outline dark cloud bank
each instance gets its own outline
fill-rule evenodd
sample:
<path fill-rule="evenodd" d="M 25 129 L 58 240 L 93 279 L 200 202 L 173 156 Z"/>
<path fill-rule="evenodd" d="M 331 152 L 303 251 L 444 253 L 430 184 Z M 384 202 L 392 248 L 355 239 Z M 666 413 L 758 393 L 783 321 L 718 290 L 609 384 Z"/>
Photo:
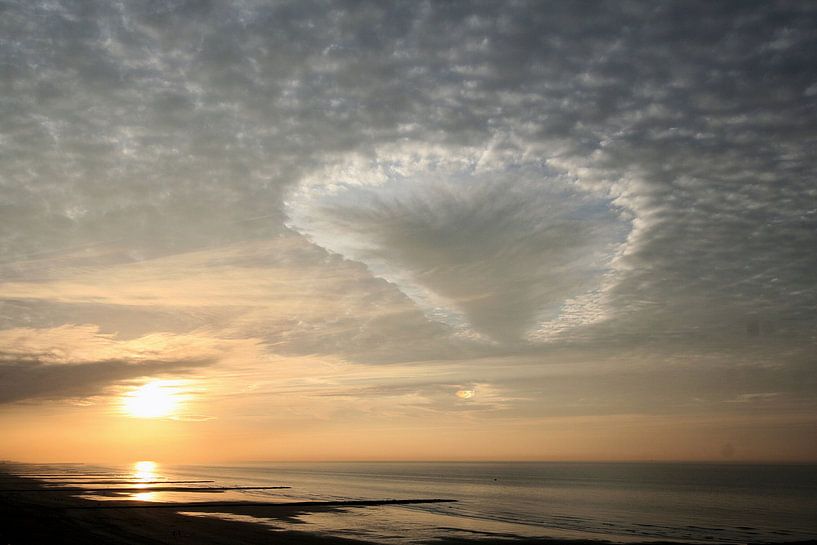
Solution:
<path fill-rule="evenodd" d="M 170 373 L 182 373 L 214 363 L 212 360 L 165 361 L 158 360 L 134 361 L 119 359 L 112 359 L 96 361 L 74 361 L 55 363 L 51 358 L 32 355 L 5 354 L 0 351 L 0 405 L 25 400 L 58 400 L 89 397 L 102 393 L 110 384 L 127 380 Z"/>

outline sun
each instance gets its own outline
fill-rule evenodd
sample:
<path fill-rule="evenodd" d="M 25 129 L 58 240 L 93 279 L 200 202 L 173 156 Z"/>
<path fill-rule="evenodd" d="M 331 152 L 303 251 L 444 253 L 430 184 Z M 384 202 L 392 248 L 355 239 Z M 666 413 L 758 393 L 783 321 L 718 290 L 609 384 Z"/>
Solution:
<path fill-rule="evenodd" d="M 124 412 L 130 416 L 138 418 L 157 418 L 169 416 L 175 413 L 180 403 L 179 392 L 174 381 L 157 381 L 149 382 L 129 392 L 123 396 L 122 403 Z"/>

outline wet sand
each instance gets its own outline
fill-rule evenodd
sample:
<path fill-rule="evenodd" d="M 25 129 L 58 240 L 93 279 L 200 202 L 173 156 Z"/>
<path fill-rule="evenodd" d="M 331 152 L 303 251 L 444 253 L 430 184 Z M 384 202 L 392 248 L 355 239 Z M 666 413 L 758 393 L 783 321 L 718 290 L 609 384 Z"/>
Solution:
<path fill-rule="evenodd" d="M 96 509 L 98 502 L 75 497 L 76 491 L 65 491 L 61 493 L 41 493 L 42 486 L 36 480 L 3 475 L 0 493 L 0 543 L 4 545 L 55 544 L 179 544 L 204 545 L 267 544 L 271 543 L 316 545 L 323 544 L 353 544 L 362 542 L 304 532 L 274 531 L 262 524 L 180 515 L 172 509 Z M 286 506 L 267 509 L 260 507 L 254 508 L 256 516 L 285 519 L 294 517 L 308 510 L 329 509 L 333 507 Z M 207 511 L 205 507 L 196 511 Z"/>

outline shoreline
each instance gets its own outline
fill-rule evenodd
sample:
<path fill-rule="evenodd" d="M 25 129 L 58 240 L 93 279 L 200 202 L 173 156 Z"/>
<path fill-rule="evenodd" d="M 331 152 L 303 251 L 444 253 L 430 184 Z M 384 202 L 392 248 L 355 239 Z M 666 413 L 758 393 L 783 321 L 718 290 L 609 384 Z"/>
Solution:
<path fill-rule="evenodd" d="M 160 505 L 130 500 L 112 505 L 77 497 L 77 487 L 54 488 L 45 487 L 41 481 L 8 473 L 0 469 L 0 542 L 4 545 L 24 545 L 40 543 L 74 545 L 96 543 L 116 545 L 178 544 L 187 545 L 234 545 L 238 543 L 249 545 L 276 543 L 282 545 L 370 545 L 378 542 L 334 536 L 307 530 L 275 529 L 274 520 L 292 520 L 300 514 L 345 510 L 374 505 L 405 504 L 413 500 L 301 502 L 284 502 L 279 504 L 243 502 L 204 502 L 198 506 L 187 504 Z M 607 545 L 617 541 L 600 539 L 526 538 L 480 536 L 475 538 L 447 537 L 416 542 L 440 545 Z M 242 515 L 247 514 L 268 519 L 271 524 L 199 515 L 214 512 Z M 678 545 L 681 541 L 640 541 L 639 545 Z M 790 545 L 815 545 L 817 541 L 786 542 Z M 200 516 L 182 514 L 193 511 Z"/>
<path fill-rule="evenodd" d="M 314 545 L 370 545 L 378 542 L 345 538 L 306 531 L 277 530 L 267 524 L 212 517 L 183 515 L 176 510 L 207 512 L 219 508 L 220 504 L 196 508 L 176 506 L 161 508 L 157 505 L 146 505 L 147 509 L 140 509 L 136 502 L 120 506 L 101 505 L 97 502 L 77 497 L 75 488 L 58 491 L 49 487 L 49 494 L 40 493 L 46 489 L 39 480 L 14 475 L 0 470 L 0 543 L 11 545 L 42 543 L 78 544 L 103 543 L 114 545 L 137 544 L 233 545 L 239 543 L 250 545 L 275 543 L 283 545 L 295 544 Z M 372 505 L 378 502 L 299 502 L 295 505 L 283 505 L 269 509 L 256 505 L 244 505 L 256 515 L 271 519 L 291 519 L 303 513 L 337 510 Z M 529 545 L 569 543 L 573 545 L 601 545 L 609 542 L 602 541 L 524 539 L 520 540 L 496 539 L 442 539 L 433 542 L 445 545 L 487 544 L 494 543 Z M 241 502 L 230 502 L 230 514 L 243 514 Z"/>
<path fill-rule="evenodd" d="M 11 545 L 46 543 L 74 544 L 104 543 L 114 545 L 137 544 L 200 544 L 225 545 L 239 543 L 251 545 L 275 542 L 283 545 L 301 543 L 308 545 L 362 545 L 370 542 L 313 534 L 308 532 L 276 531 L 264 524 L 210 517 L 185 516 L 170 509 L 100 509 L 98 502 L 76 497 L 76 490 L 67 490 L 62 494 L 56 493 L 42 494 L 37 491 L 18 492 L 4 490 L 8 488 L 45 489 L 36 479 L 17 477 L 0 470 L 4 482 L 0 491 L 0 543 Z M 299 507 L 277 508 L 274 518 L 295 517 L 305 509 Z"/>

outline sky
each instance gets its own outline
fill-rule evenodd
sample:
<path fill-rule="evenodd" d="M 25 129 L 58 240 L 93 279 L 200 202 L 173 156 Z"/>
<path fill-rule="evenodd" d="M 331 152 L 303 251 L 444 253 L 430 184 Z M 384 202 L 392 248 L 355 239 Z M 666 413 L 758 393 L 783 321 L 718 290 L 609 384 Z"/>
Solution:
<path fill-rule="evenodd" d="M 817 461 L 817 4 L 809 2 L 631 2 L 101 1 L 3 0 L 0 8 L 0 458 L 29 461 L 464 460 L 622 460 Z"/>

